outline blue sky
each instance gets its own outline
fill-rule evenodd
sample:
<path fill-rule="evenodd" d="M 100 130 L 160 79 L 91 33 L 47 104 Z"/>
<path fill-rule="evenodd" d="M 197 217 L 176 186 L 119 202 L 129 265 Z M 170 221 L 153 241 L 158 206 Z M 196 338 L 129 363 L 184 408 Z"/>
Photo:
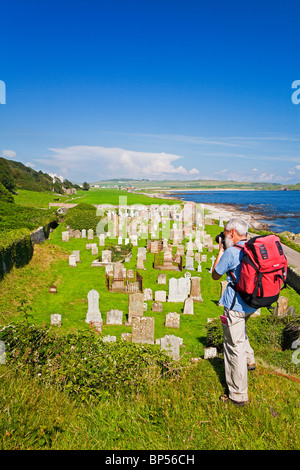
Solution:
<path fill-rule="evenodd" d="M 250 181 L 268 181 L 288 184 L 300 181 L 300 105 L 292 102 L 292 83 L 300 78 L 299 39 L 300 4 L 299 0 L 271 1 L 134 0 L 81 1 L 0 0 L 0 78 L 6 85 L 6 104 L 0 104 L 0 155 L 27 164 L 35 169 L 58 174 L 75 182 L 92 181 L 111 178 L 186 179 L 210 179 Z"/>

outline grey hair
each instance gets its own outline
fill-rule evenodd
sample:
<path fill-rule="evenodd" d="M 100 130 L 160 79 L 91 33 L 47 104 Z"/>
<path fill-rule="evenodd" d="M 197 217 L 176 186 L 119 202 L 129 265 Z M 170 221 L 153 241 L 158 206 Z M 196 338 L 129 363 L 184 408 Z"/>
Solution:
<path fill-rule="evenodd" d="M 238 234 L 242 236 L 243 235 L 247 235 L 248 229 L 248 224 L 243 220 L 239 218 L 233 218 L 228 221 L 225 227 L 225 230 L 230 231 L 231 229 L 235 229 Z"/>

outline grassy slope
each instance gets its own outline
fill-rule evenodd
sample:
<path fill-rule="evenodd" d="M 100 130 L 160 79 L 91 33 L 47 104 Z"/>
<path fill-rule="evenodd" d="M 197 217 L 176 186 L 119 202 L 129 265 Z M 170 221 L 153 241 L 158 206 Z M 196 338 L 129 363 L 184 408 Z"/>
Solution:
<path fill-rule="evenodd" d="M 153 385 L 153 392 L 148 396 L 112 397 L 90 406 L 79 404 L 55 390 L 42 388 L 33 381 L 22 375 L 14 376 L 8 365 L 0 366 L 0 448 L 7 449 L 243 449 L 298 449 L 300 444 L 297 426 L 299 419 L 299 384 L 279 376 L 259 363 L 257 370 L 249 375 L 250 406 L 241 410 L 218 403 L 218 396 L 223 392 L 224 380 L 222 359 L 215 359 L 184 367 L 182 379 L 164 380 L 159 386 Z M 67 243 L 61 243 L 61 231 L 65 228 L 61 224 L 45 244 L 35 247 L 35 254 L 30 264 L 21 269 L 14 269 L 0 285 L 0 324 L 4 325 L 13 320 L 21 320 L 16 310 L 21 300 L 27 299 L 32 307 L 33 321 L 38 324 L 45 323 L 49 325 L 51 313 L 62 313 L 63 321 L 61 332 L 68 331 L 74 328 L 88 328 L 84 321 L 87 309 L 86 295 L 89 290 L 96 287 L 100 294 L 100 307 L 104 321 L 106 312 L 111 308 L 123 309 L 125 318 L 128 306 L 128 297 L 124 294 L 108 294 L 105 287 L 104 268 L 91 268 L 92 254 L 84 248 L 86 240 L 72 240 Z M 219 283 L 212 282 L 209 271 L 210 261 L 203 268 L 201 285 L 204 304 L 195 304 L 195 316 L 182 318 L 180 330 L 170 330 L 163 326 L 165 315 L 168 311 L 181 311 L 182 305 L 165 303 L 163 314 L 150 312 L 150 302 L 145 315 L 155 316 L 155 338 L 171 333 L 183 337 L 185 346 L 180 353 L 195 356 L 202 356 L 206 333 L 205 326 L 208 317 L 218 317 L 221 308 L 217 306 L 220 290 Z M 157 273 L 151 269 L 152 256 L 148 253 L 143 274 L 145 287 L 150 287 L 154 290 L 167 289 L 167 285 L 156 285 Z M 68 268 L 68 255 L 74 249 L 80 249 L 82 263 L 75 268 Z M 127 327 L 103 325 L 104 334 L 116 334 L 118 338 L 121 332 L 131 330 Z M 285 292 L 299 313 L 300 309 L 299 296 L 293 290 Z M 52 295 L 47 292 L 52 282 L 58 286 L 58 294 Z M 266 361 L 267 345 L 260 345 L 260 353 Z M 135 267 L 136 247 L 133 258 L 127 267 Z M 206 227 L 214 235 L 218 227 Z M 247 329 L 251 331 L 251 323 L 256 321 L 252 318 Z M 172 277 L 174 273 L 167 272 L 167 278 Z"/>
<path fill-rule="evenodd" d="M 68 196 L 57 195 L 51 192 L 45 192 L 41 193 L 33 191 L 19 190 L 17 195 L 14 195 L 14 199 L 16 203 L 25 206 L 48 208 L 49 206 L 49 202 L 55 202 L 55 199 L 59 199 L 58 203 L 63 202 L 78 203 L 82 202 L 90 204 L 100 204 L 107 203 L 105 204 L 119 205 L 119 196 L 127 197 L 127 204 L 131 205 L 134 204 L 142 204 L 146 205 L 157 204 L 173 204 L 179 202 L 172 199 L 168 200 L 164 200 L 156 198 L 149 197 L 142 194 L 138 194 L 130 193 L 124 190 L 108 189 L 92 189 L 88 191 L 78 191 L 76 195 Z"/>

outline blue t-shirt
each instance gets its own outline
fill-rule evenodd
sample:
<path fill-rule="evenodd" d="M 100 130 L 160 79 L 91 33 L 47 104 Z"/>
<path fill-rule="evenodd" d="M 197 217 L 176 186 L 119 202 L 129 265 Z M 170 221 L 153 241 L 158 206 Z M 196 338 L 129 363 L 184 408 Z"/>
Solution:
<path fill-rule="evenodd" d="M 243 257 L 243 251 L 235 247 L 231 247 L 226 249 L 220 260 L 215 268 L 216 272 L 220 275 L 227 273 L 227 281 L 232 284 L 232 278 L 229 271 L 232 271 L 236 279 L 236 282 L 238 282 L 240 275 L 241 265 L 241 261 Z M 235 303 L 232 309 L 239 312 L 248 313 L 252 313 L 256 311 L 256 309 L 251 307 L 247 304 L 244 301 L 237 292 Z M 235 291 L 232 287 L 228 286 L 225 291 L 220 300 L 220 303 L 226 308 L 230 309 L 235 295 Z M 245 241 L 241 241 L 236 244 L 244 246 Z"/>

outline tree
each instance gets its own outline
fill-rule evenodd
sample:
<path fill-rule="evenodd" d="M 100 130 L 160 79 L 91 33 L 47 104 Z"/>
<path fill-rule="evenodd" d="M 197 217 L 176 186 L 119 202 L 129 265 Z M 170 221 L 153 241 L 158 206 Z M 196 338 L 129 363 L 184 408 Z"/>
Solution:
<path fill-rule="evenodd" d="M 88 191 L 90 188 L 90 187 L 89 183 L 85 182 L 83 184 L 83 189 L 84 191 Z"/>

